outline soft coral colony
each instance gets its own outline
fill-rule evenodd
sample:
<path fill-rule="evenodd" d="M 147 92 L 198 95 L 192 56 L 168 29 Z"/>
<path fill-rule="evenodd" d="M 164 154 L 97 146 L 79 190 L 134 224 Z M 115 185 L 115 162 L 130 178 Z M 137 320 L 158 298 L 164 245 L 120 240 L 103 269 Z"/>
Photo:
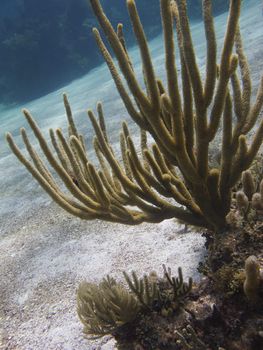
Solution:
<path fill-rule="evenodd" d="M 93 144 L 99 163 L 98 168 L 89 160 L 84 138 L 76 128 L 66 94 L 64 100 L 68 123 L 68 136 L 64 135 L 60 129 L 50 130 L 51 146 L 46 140 L 29 112 L 24 109 L 24 114 L 39 143 L 47 161 L 66 186 L 61 187 L 29 140 L 25 128 L 20 131 L 31 161 L 26 158 L 16 145 L 11 135 L 7 133 L 7 140 L 13 152 L 51 197 L 68 212 L 83 219 L 99 219 L 133 225 L 143 222 L 158 222 L 172 217 L 192 225 L 209 229 L 212 254 L 220 255 L 230 241 L 226 242 L 225 233 L 232 230 L 227 225 L 239 220 L 239 230 L 246 230 L 246 223 L 255 227 L 253 232 L 260 232 L 261 215 L 263 208 L 262 166 L 253 179 L 256 163 L 262 163 L 262 158 L 258 155 L 263 139 L 263 121 L 260 117 L 263 103 L 263 77 L 259 82 L 256 98 L 252 100 L 252 85 L 249 67 L 243 48 L 239 24 L 241 0 L 230 0 L 228 18 L 219 63 L 211 0 L 202 0 L 203 18 L 206 41 L 206 70 L 204 78 L 198 66 L 187 13 L 186 0 L 160 0 L 164 44 L 166 84 L 157 78 L 146 38 L 134 0 L 127 0 L 127 7 L 141 57 L 144 86 L 140 85 L 127 49 L 121 23 L 114 29 L 104 12 L 98 0 L 90 0 L 93 10 L 118 62 L 117 66 L 98 29 L 93 29 L 97 44 L 107 64 L 118 91 L 129 115 L 140 128 L 141 146 L 139 151 L 132 139 L 127 124 L 123 123 L 120 137 L 121 161 L 114 152 L 109 141 L 101 102 L 97 107 L 98 121 L 93 111 L 89 110 L 88 115 L 95 131 Z M 179 332 L 179 339 L 175 343 L 175 349 L 189 345 L 196 335 L 190 325 L 185 337 Z M 256 294 L 260 295 L 260 263 L 254 263 L 255 268 L 245 270 L 243 280 L 248 277 L 245 272 L 253 270 L 258 281 Z M 88 295 L 86 302 L 89 312 L 94 315 L 99 312 L 93 304 L 88 302 L 91 294 L 82 287 L 79 292 Z M 103 281 L 103 291 L 110 295 L 118 286 L 115 281 L 111 283 Z M 220 143 L 218 162 L 210 161 L 214 142 Z M 262 234 L 252 238 L 258 241 L 257 253 L 262 245 Z M 222 268 L 212 266 L 209 258 L 210 275 Z M 154 285 L 144 282 L 149 295 Z M 238 270 L 240 266 L 233 259 L 231 268 Z M 130 305 L 140 304 L 135 294 Z M 249 249 L 241 258 L 247 258 L 253 250 Z M 237 192 L 242 177 L 243 189 Z M 151 135 L 151 145 L 147 140 L 147 134 Z M 243 240 L 241 232 L 235 239 Z M 250 133 L 257 122 L 256 131 Z M 168 290 L 174 287 L 168 283 Z M 174 41 L 176 36 L 178 47 Z M 232 232 L 228 237 L 234 237 Z M 163 279 L 157 283 L 164 283 Z"/>

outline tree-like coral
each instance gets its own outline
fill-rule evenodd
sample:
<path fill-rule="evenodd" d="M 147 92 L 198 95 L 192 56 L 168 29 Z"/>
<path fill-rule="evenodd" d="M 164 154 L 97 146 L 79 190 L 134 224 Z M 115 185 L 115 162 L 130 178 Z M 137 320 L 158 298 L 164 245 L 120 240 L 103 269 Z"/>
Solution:
<path fill-rule="evenodd" d="M 134 32 L 139 46 L 143 67 L 144 87 L 140 86 L 125 44 L 122 24 L 115 31 L 105 14 L 98 0 L 91 0 L 91 4 L 101 26 L 114 52 L 119 65 L 120 73 L 96 28 L 93 31 L 99 48 L 108 66 L 120 95 L 130 116 L 140 126 L 142 137 L 142 157 L 140 158 L 125 123 L 121 132 L 120 139 L 122 154 L 122 163 L 118 160 L 109 142 L 103 118 L 102 105 L 98 104 L 99 123 L 91 109 L 88 113 L 96 134 L 94 146 L 100 165 L 100 169 L 96 169 L 87 156 L 83 138 L 76 129 L 66 95 L 64 99 L 69 123 L 69 141 L 64 137 L 61 130 L 51 131 L 51 140 L 57 154 L 57 159 L 28 111 L 24 111 L 25 116 L 34 132 L 47 159 L 62 180 L 72 196 L 68 195 L 61 189 L 28 140 L 25 130 L 21 130 L 22 136 L 34 164 L 28 161 L 15 144 L 11 135 L 7 133 L 7 139 L 11 148 L 19 159 L 55 201 L 70 213 L 87 220 L 96 218 L 133 225 L 143 222 L 159 222 L 165 219 L 174 217 L 190 224 L 217 229 L 224 229 L 231 202 L 231 192 L 244 170 L 249 168 L 262 143 L 263 135 L 263 119 L 260 123 L 253 137 L 248 144 L 246 136 L 256 123 L 263 104 L 263 79 L 261 79 L 255 101 L 251 101 L 251 82 L 248 64 L 244 53 L 239 26 L 241 0 L 231 0 L 226 31 L 219 65 L 216 61 L 217 52 L 211 0 L 203 0 L 203 15 L 207 46 L 206 75 L 203 81 L 199 70 L 192 40 L 187 11 L 186 0 L 160 0 L 165 49 L 165 65 L 167 76 L 167 87 L 156 77 L 147 42 L 134 0 L 128 0 L 127 5 Z M 210 146 L 219 131 L 222 122 L 222 146 L 220 152 L 219 167 L 214 167 L 209 161 Z M 175 60 L 174 23 L 176 29 L 179 51 L 182 89 L 179 84 L 178 69 Z M 146 141 L 147 132 L 152 136 L 154 143 L 148 148 Z M 122 76 L 126 81 L 128 87 L 124 84 Z"/>

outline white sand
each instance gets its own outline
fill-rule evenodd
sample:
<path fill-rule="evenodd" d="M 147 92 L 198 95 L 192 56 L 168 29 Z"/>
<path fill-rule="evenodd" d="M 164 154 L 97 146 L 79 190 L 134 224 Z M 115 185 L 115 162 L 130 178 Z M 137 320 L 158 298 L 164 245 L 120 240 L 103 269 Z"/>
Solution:
<path fill-rule="evenodd" d="M 203 240 L 198 233 L 180 233 L 184 227 L 180 227 L 174 220 L 168 220 L 158 225 L 144 224 L 134 227 L 96 221 L 88 222 L 81 221 L 66 214 L 54 204 L 48 207 L 40 208 L 33 214 L 29 214 L 21 219 L 12 220 L 0 229 L 4 234 L 0 242 L 1 260 L 0 270 L 1 290 L 1 307 L 0 311 L 2 330 L 3 345 L 0 349 L 39 350 L 63 349 L 67 350 L 98 349 L 114 349 L 114 341 L 107 337 L 101 340 L 91 341 L 84 339 L 82 332 L 82 326 L 76 314 L 76 289 L 80 281 L 86 279 L 90 281 L 99 282 L 102 277 L 109 273 L 121 281 L 123 270 L 129 271 L 134 270 L 140 275 L 155 270 L 162 274 L 162 263 L 171 267 L 176 274 L 178 266 L 183 266 L 184 276 L 193 276 L 198 279 L 196 268 L 204 253 Z"/>

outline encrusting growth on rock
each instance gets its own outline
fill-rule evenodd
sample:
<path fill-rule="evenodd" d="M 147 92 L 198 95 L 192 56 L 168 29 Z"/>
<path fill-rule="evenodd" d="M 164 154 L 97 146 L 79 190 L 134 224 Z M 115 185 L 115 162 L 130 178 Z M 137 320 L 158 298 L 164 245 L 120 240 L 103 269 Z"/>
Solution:
<path fill-rule="evenodd" d="M 189 325 L 181 331 L 183 332 L 181 333 L 177 331 L 175 332 L 176 336 L 180 339 L 177 341 L 177 345 L 179 345 L 183 346 L 183 349 L 187 349 L 192 350 L 190 349 L 197 350 L 205 350 L 208 348 L 207 347 L 197 336 L 193 328 Z"/>
<path fill-rule="evenodd" d="M 39 143 L 46 158 L 67 189 L 61 187 L 28 139 L 25 129 L 20 130 L 22 137 L 32 161 L 27 160 L 15 143 L 12 136 L 8 133 L 7 140 L 13 152 L 46 191 L 59 205 L 72 214 L 86 220 L 99 219 L 133 225 L 143 222 L 158 222 L 170 218 L 177 218 L 189 224 L 219 230 L 225 227 L 227 215 L 230 209 L 232 189 L 239 179 L 243 171 L 249 168 L 262 143 L 263 135 L 263 119 L 259 124 L 254 136 L 247 142 L 247 135 L 256 123 L 263 104 L 263 77 L 260 81 L 255 101 L 250 100 L 252 87 L 248 64 L 244 53 L 239 25 L 241 0 L 230 0 L 228 20 L 219 64 L 216 63 L 217 50 L 211 0 L 203 0 L 203 15 L 207 46 L 206 63 L 206 74 L 203 80 L 198 67 L 187 14 L 186 0 L 160 0 L 165 52 L 166 87 L 156 76 L 147 41 L 134 0 L 128 0 L 127 5 L 133 29 L 139 46 L 143 68 L 144 86 L 139 84 L 125 43 L 122 24 L 116 32 L 104 12 L 98 0 L 90 0 L 92 7 L 101 27 L 115 54 L 119 67 L 117 67 L 98 30 L 93 30 L 97 44 L 108 66 L 117 89 L 129 114 L 142 131 L 141 158 L 124 122 L 120 136 L 122 161 L 118 160 L 109 142 L 103 116 L 102 105 L 98 104 L 97 110 L 99 122 L 91 110 L 87 112 L 95 132 L 94 147 L 100 164 L 99 168 L 95 167 L 87 155 L 84 137 L 77 131 L 66 94 L 64 100 L 69 127 L 69 137 L 65 137 L 60 129 L 50 132 L 52 149 L 48 144 L 30 113 L 24 109 L 24 114 Z M 209 161 L 210 146 L 219 130 L 222 122 L 222 142 L 219 167 L 214 167 Z M 178 67 L 175 61 L 174 29 L 178 40 L 182 88 L 179 85 Z M 146 134 L 151 134 L 154 141 L 151 147 L 146 144 Z"/>

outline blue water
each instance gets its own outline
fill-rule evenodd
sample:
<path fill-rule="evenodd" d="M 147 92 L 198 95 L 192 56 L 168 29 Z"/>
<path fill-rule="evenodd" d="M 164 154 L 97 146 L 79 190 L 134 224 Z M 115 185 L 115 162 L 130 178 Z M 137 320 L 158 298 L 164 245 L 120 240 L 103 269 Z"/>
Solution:
<path fill-rule="evenodd" d="M 51 203 L 49 198 L 27 172 L 7 147 L 4 136 L 6 131 L 10 131 L 14 136 L 17 143 L 22 146 L 19 135 L 19 129 L 23 126 L 28 128 L 21 112 L 24 107 L 29 109 L 47 136 L 49 128 L 62 127 L 66 132 L 66 122 L 64 109 L 62 101 L 62 93 L 67 92 L 76 121 L 90 146 L 93 134 L 85 111 L 90 108 L 95 109 L 97 101 L 103 102 L 109 134 L 115 144 L 117 144 L 121 121 L 125 119 L 131 124 L 122 102 L 119 97 L 105 63 L 81 78 L 62 88 L 43 97 L 28 103 L 24 106 L 17 106 L 7 109 L 0 105 L 0 220 L 4 220 L 6 215 L 22 215 L 28 210 L 41 204 Z M 250 62 L 255 64 L 256 56 L 262 53 L 263 41 L 263 29 L 262 2 L 258 0 L 245 0 L 241 18 L 241 27 L 246 50 Z M 151 51 L 154 59 L 157 75 L 165 81 L 163 45 L 162 37 L 160 36 L 150 42 Z M 196 23 L 193 26 L 193 35 L 200 69 L 203 73 L 205 69 L 204 61 L 206 49 L 202 24 Z M 219 47 L 221 46 L 226 22 L 226 15 L 222 14 L 215 19 Z M 137 49 L 133 47 L 130 51 L 137 72 L 141 77 L 141 67 Z M 257 86 L 259 78 L 258 69 L 252 69 L 253 84 Z M 135 136 L 137 136 L 136 129 L 131 126 Z"/>

